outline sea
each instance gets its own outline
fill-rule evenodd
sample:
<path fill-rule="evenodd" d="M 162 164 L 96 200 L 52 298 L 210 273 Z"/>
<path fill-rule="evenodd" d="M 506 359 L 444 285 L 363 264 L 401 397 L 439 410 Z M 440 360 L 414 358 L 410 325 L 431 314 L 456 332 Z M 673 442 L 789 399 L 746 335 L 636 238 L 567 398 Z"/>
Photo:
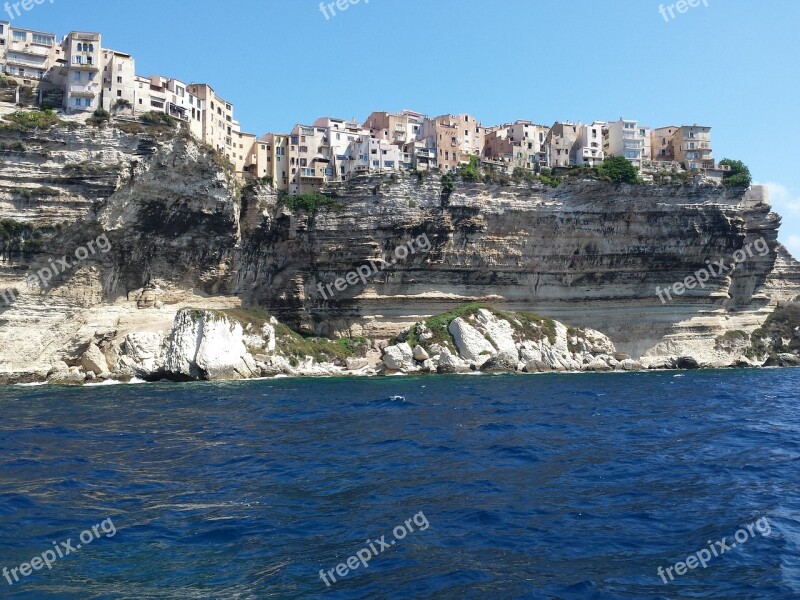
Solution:
<path fill-rule="evenodd" d="M 800 369 L 587 374 L 414 376 L 369 378 L 285 379 L 216 383 L 143 383 L 83 387 L 9 386 L 0 391 L 0 598 L 39 599 L 600 599 L 800 599 Z"/>

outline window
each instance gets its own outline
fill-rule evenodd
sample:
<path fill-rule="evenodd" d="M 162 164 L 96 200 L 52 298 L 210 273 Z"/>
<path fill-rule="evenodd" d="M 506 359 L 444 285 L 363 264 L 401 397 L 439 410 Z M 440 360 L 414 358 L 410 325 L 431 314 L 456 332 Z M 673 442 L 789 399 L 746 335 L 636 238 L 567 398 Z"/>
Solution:
<path fill-rule="evenodd" d="M 118 75 L 117 79 L 117 83 L 122 84 L 123 82 L 123 81 L 122 77 L 119 77 Z"/>
<path fill-rule="evenodd" d="M 80 81 L 81 77 L 81 73 L 77 71 L 74 71 L 73 74 L 73 80 Z"/>
<path fill-rule="evenodd" d="M 32 36 L 32 43 L 42 45 L 51 46 L 53 43 L 53 37 L 46 35 L 34 33 Z"/>
<path fill-rule="evenodd" d="M 393 161 L 385 161 L 384 165 L 387 167 L 393 168 L 395 166 L 395 162 Z"/>
<path fill-rule="evenodd" d="M 117 90 L 117 97 L 121 97 L 122 95 L 122 90 Z"/>
<path fill-rule="evenodd" d="M 21 31 L 14 31 L 13 34 L 13 39 L 14 41 L 18 41 L 25 42 L 27 39 L 26 33 Z"/>

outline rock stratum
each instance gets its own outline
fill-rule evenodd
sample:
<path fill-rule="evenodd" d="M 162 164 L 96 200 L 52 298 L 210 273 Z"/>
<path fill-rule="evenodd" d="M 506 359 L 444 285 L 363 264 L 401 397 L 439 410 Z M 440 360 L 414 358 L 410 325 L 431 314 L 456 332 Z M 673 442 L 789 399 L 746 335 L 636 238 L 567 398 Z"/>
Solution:
<path fill-rule="evenodd" d="M 242 186 L 222 158 L 175 128 L 123 122 L 91 125 L 72 119 L 32 130 L 0 125 L 0 294 L 0 381 L 77 383 L 95 379 L 232 379 L 280 375 L 316 375 L 412 372 L 603 370 L 792 364 L 797 331 L 791 318 L 769 327 L 768 318 L 800 296 L 800 266 L 777 241 L 781 217 L 772 212 L 764 188 L 734 189 L 705 184 L 665 185 L 612 184 L 575 174 L 555 188 L 540 182 L 456 183 L 452 190 L 433 174 L 366 175 L 324 190 L 326 202 L 297 204 L 261 181 Z M 718 276 L 662 302 L 655 290 L 668 289 L 716 261 L 727 260 L 762 240 L 768 251 L 753 252 Z M 51 269 L 47 281 L 35 274 Z M 430 328 L 434 342 L 422 339 Z"/>

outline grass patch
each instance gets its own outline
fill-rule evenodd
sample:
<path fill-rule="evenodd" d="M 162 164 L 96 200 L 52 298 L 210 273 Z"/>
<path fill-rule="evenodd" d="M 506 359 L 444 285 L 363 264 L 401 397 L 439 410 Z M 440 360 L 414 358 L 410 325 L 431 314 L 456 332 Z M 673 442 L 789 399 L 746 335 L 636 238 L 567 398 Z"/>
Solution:
<path fill-rule="evenodd" d="M 302 335 L 294 331 L 284 324 L 277 324 L 276 329 L 276 338 L 277 348 L 289 361 L 292 366 L 297 366 L 301 360 L 308 356 L 312 357 L 316 362 L 331 362 L 343 366 L 348 358 L 359 357 L 364 357 L 370 346 L 369 340 L 361 337 L 353 338 L 343 338 L 333 341 L 329 339 Z"/>
<path fill-rule="evenodd" d="M 32 199 L 58 196 L 62 193 L 59 190 L 45 186 L 44 187 L 34 188 L 30 188 L 16 187 L 11 190 L 15 196 L 28 200 Z"/>
<path fill-rule="evenodd" d="M 345 207 L 343 203 L 328 196 L 318 193 L 305 193 L 294 195 L 283 195 L 281 199 L 284 205 L 290 209 L 295 211 L 300 210 L 313 214 L 324 208 L 326 209 L 341 210 Z"/>
<path fill-rule="evenodd" d="M 146 125 L 157 126 L 164 126 L 172 129 L 176 127 L 178 120 L 165 113 L 157 111 L 151 111 L 143 114 L 139 117 L 139 120 Z"/>
<path fill-rule="evenodd" d="M 52 227 L 46 227 L 38 228 L 31 224 L 10 219 L 2 219 L 0 222 L 0 250 L 3 254 L 14 253 L 31 254 L 41 251 L 46 234 L 56 230 Z"/>
<path fill-rule="evenodd" d="M 248 325 L 252 325 L 256 330 L 260 331 L 264 325 L 270 322 L 272 315 L 265 310 L 258 308 L 250 308 L 238 307 L 240 308 L 226 309 L 219 311 L 231 320 L 238 322 L 246 330 Z"/>
<path fill-rule="evenodd" d="M 64 165 L 61 172 L 68 177 L 93 177 L 108 174 L 119 170 L 119 165 L 115 166 L 107 167 L 87 161 L 79 163 L 69 163 Z"/>

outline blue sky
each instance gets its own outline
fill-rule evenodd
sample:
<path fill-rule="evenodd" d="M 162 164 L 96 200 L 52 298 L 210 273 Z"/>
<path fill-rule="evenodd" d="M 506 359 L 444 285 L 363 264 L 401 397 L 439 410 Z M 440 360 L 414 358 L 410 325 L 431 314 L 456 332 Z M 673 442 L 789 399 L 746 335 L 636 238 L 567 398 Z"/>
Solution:
<path fill-rule="evenodd" d="M 102 32 L 104 46 L 134 54 L 141 75 L 161 74 L 191 82 L 207 82 L 232 103 L 244 130 L 260 135 L 269 131 L 288 131 L 293 124 L 325 116 L 363 119 L 374 110 L 411 109 L 430 114 L 469 112 L 488 125 L 523 118 L 550 125 L 553 121 L 634 118 L 651 127 L 697 123 L 711 126 L 716 158 L 737 158 L 749 165 L 757 182 L 771 184 L 774 209 L 784 217 L 781 239 L 800 258 L 800 172 L 795 143 L 800 137 L 800 121 L 797 117 L 800 93 L 799 49 L 800 0 L 699 0 L 699 5 L 671 18 L 667 8 L 678 0 L 368 0 L 325 18 L 318 0 L 251 0 L 171 2 L 140 0 L 120 6 L 116 0 L 53 0 L 35 6 L 12 22 L 19 26 L 56 32 L 60 36 L 73 29 Z"/>

